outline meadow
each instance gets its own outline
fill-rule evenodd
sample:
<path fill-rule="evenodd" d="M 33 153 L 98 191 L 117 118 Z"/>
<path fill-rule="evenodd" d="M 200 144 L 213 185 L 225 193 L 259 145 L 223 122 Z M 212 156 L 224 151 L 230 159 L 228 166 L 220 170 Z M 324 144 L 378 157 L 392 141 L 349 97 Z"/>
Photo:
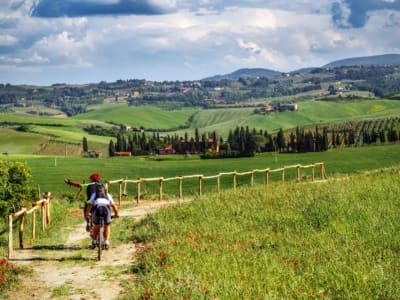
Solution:
<path fill-rule="evenodd" d="M 118 122 L 118 124 L 125 124 L 134 127 L 154 128 L 163 130 L 183 126 L 188 121 L 189 117 L 198 111 L 197 109 L 164 110 L 157 107 L 149 106 L 138 106 L 140 107 L 121 105 L 116 104 L 112 105 L 108 104 L 109 105 L 103 105 L 97 109 L 84 114 L 78 115 L 72 118 L 75 120 L 101 120 L 105 122 Z"/>
<path fill-rule="evenodd" d="M 235 193 L 229 192 L 197 198 L 192 204 L 183 204 L 161 210 L 155 215 L 147 218 L 133 228 L 134 240 L 145 242 L 148 246 L 141 259 L 132 266 L 132 272 L 138 277 L 122 299 L 397 299 L 400 290 L 399 263 L 399 236 L 400 190 L 399 167 L 388 170 L 365 175 L 352 176 L 318 184 L 301 184 L 273 185 L 266 189 L 262 187 L 240 189 Z"/>
<path fill-rule="evenodd" d="M 162 177 L 166 178 L 187 175 L 193 175 L 197 174 L 207 176 L 217 175 L 222 172 L 245 172 L 257 169 L 276 169 L 286 166 L 301 164 L 305 165 L 324 161 L 328 178 L 342 176 L 375 169 L 395 166 L 400 163 L 400 144 L 392 145 L 351 148 L 341 148 L 325 152 L 284 154 L 272 153 L 259 154 L 252 158 L 243 158 L 212 160 L 202 160 L 197 156 L 188 157 L 183 155 L 103 158 L 97 159 L 57 156 L 17 155 L 0 155 L 0 159 L 13 160 L 18 160 L 26 163 L 31 170 L 33 178 L 33 184 L 40 187 L 41 191 L 50 191 L 56 197 L 62 198 L 64 194 L 73 193 L 76 189 L 66 186 L 63 180 L 67 178 L 81 182 L 87 182 L 89 174 L 100 171 L 104 180 L 130 179 Z M 184 196 L 189 197 L 197 193 L 197 178 L 184 183 Z M 165 182 L 164 190 L 167 196 L 177 197 L 178 185 L 177 181 Z M 158 183 L 144 185 L 143 190 L 148 190 L 148 196 L 156 194 Z M 215 181 L 204 181 L 204 192 L 215 191 Z M 229 176 L 221 182 L 223 188 L 232 188 L 232 178 Z M 135 195 L 137 187 L 133 184 L 128 184 L 127 189 L 128 194 Z M 238 185 L 246 185 L 250 183 L 249 176 L 238 179 Z M 264 183 L 264 174 L 255 175 L 255 183 Z M 288 180 L 293 180 L 295 175 L 295 169 L 288 175 Z M 280 180 L 280 175 L 276 172 L 270 179 Z M 310 171 L 303 170 L 304 174 L 310 180 Z M 118 185 L 112 185 L 112 192 L 116 193 Z"/>

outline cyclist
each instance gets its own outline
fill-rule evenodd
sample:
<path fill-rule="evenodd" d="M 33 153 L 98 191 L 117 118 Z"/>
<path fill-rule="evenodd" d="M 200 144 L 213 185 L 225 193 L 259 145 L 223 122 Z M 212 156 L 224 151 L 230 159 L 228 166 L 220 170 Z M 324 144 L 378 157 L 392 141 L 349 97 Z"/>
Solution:
<path fill-rule="evenodd" d="M 99 232 L 100 226 L 100 217 L 104 217 L 105 222 L 104 235 L 104 246 L 105 250 L 109 248 L 109 242 L 111 231 L 110 227 L 111 219 L 111 215 L 110 206 L 113 210 L 115 219 L 119 217 L 118 210 L 115 204 L 111 195 L 106 191 L 106 186 L 102 184 L 96 185 L 96 190 L 90 197 L 90 199 L 86 209 L 86 217 L 92 217 L 92 221 L 94 225 L 93 230 L 92 244 L 91 247 L 94 248 L 97 246 L 97 240 Z"/>
<path fill-rule="evenodd" d="M 96 192 L 96 185 L 101 184 L 100 181 L 101 177 L 100 173 L 94 173 L 90 175 L 89 180 L 90 178 L 90 183 L 86 184 L 82 184 L 78 182 L 70 180 L 71 179 L 65 179 L 65 183 L 72 186 L 77 187 L 81 189 L 86 186 L 86 199 L 85 204 L 83 210 L 83 215 L 85 218 L 87 224 L 86 225 L 86 231 L 90 232 L 91 226 L 90 219 L 86 217 L 86 210 L 88 203 L 87 201 L 89 201 L 92 194 Z"/>

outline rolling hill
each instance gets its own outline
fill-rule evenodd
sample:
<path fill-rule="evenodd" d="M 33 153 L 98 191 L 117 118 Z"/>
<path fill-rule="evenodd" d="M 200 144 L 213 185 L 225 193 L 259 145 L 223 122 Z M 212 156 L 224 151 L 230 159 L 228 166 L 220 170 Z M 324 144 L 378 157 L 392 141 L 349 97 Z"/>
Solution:
<path fill-rule="evenodd" d="M 361 57 L 357 57 L 344 59 L 335 61 L 327 64 L 322 67 L 324 68 L 332 68 L 344 66 L 359 66 L 364 65 L 362 66 L 381 65 L 400 65 L 400 54 L 384 54 L 386 55 L 381 55 Z"/>
<path fill-rule="evenodd" d="M 280 75 L 282 73 L 281 72 L 273 70 L 261 68 L 243 68 L 245 69 L 240 69 L 228 74 L 222 75 L 217 75 L 210 77 L 202 79 L 203 80 L 210 80 L 210 81 L 214 80 L 233 79 L 233 80 L 241 78 L 256 77 L 268 77 L 268 78 Z"/>
<path fill-rule="evenodd" d="M 372 66 L 395 65 L 400 65 L 400 54 L 385 54 L 381 55 L 348 58 L 334 61 L 324 65 L 319 68 L 332 68 L 346 66 Z M 281 75 L 283 72 L 272 70 L 265 68 L 243 68 L 245 69 L 240 69 L 228 74 L 218 75 L 213 76 L 202 79 L 205 80 L 212 80 L 233 79 L 246 78 L 265 77 L 269 78 Z M 309 73 L 317 67 L 307 67 L 289 72 L 292 74 L 296 73 L 305 74 Z"/>

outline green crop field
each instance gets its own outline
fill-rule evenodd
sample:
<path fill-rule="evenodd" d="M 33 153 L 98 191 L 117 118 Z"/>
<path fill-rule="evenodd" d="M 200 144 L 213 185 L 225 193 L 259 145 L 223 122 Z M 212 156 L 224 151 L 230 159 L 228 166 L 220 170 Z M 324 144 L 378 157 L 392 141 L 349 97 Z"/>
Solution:
<path fill-rule="evenodd" d="M 161 108 L 146 106 L 138 107 L 122 105 L 103 105 L 99 109 L 73 117 L 73 119 L 80 120 L 101 120 L 105 122 L 111 122 L 128 125 L 134 127 L 138 127 L 142 126 L 146 128 L 166 129 L 175 128 L 185 124 L 191 115 L 198 111 L 194 109 L 186 109 L 169 111 L 160 109 Z"/>
<path fill-rule="evenodd" d="M 5 128 L 0 128 L 0 135 L 1 139 L 0 148 L 0 153 L 14 154 L 17 153 L 35 153 L 38 149 L 39 145 L 48 142 L 48 137 L 46 136 L 35 134 L 34 133 L 18 132 L 14 130 Z"/>

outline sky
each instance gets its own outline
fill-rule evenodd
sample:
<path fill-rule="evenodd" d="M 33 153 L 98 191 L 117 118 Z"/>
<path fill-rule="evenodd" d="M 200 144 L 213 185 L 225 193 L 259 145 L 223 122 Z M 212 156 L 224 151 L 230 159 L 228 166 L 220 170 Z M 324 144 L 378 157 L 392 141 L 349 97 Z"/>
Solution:
<path fill-rule="evenodd" d="M 0 0 L 0 83 L 46 85 L 61 83 L 75 84 L 134 79 L 143 79 L 156 81 L 197 80 L 214 75 L 230 73 L 241 68 L 263 68 L 286 72 L 306 67 L 317 67 L 339 59 L 393 53 L 400 53 L 400 0 L 213 0 L 4 0 Z"/>

